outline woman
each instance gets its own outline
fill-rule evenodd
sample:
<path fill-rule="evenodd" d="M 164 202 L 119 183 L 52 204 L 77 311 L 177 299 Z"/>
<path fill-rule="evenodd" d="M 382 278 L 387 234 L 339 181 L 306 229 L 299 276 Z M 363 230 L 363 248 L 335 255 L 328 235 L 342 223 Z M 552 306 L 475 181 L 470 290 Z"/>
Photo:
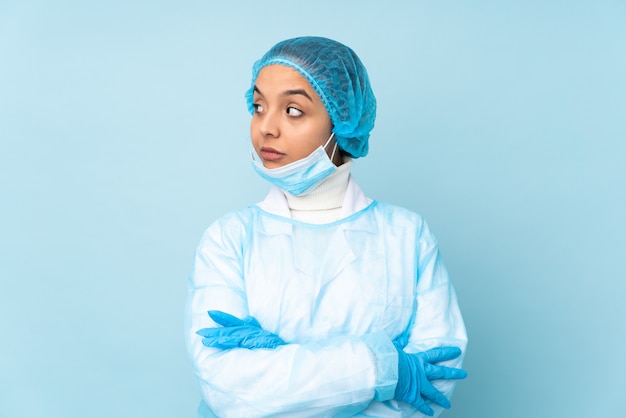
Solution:
<path fill-rule="evenodd" d="M 200 241 L 190 282 L 186 329 L 187 341 L 202 394 L 199 416 L 240 417 L 273 416 L 305 417 L 357 416 L 400 417 L 439 414 L 449 403 L 455 380 L 466 376 L 460 365 L 467 338 L 454 291 L 439 255 L 436 241 L 421 217 L 411 211 L 367 198 L 350 175 L 352 159 L 367 155 L 369 134 L 374 125 L 376 106 L 366 70 L 355 53 L 346 46 L 326 38 L 304 37 L 279 42 L 254 65 L 251 87 L 245 96 L 251 113 L 252 164 L 256 171 L 273 185 L 263 202 L 227 215 L 210 225 Z"/>

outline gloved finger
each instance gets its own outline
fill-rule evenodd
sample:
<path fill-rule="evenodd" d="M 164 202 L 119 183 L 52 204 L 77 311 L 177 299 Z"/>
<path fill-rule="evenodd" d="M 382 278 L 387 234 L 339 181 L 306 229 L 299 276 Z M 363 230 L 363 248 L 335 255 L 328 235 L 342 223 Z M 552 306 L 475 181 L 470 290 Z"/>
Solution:
<path fill-rule="evenodd" d="M 283 340 L 276 335 L 260 328 L 245 325 L 243 326 L 212 328 L 199 329 L 196 333 L 202 337 L 209 338 L 224 342 L 229 339 L 229 346 L 240 347 L 259 348 L 255 345 L 262 346 L 272 346 L 272 348 L 278 345 L 285 344 Z"/>
<path fill-rule="evenodd" d="M 227 337 L 219 336 L 212 336 L 201 339 L 204 346 L 222 349 L 227 349 L 236 348 L 240 347 L 240 340 Z"/>
<path fill-rule="evenodd" d="M 259 323 L 255 318 L 251 316 L 247 316 L 247 317 L 243 319 L 243 322 L 248 325 L 259 328 L 262 328 Z"/>
<path fill-rule="evenodd" d="M 207 328 L 197 331 L 197 334 L 204 337 L 202 341 L 205 346 L 226 349 L 240 347 L 247 347 L 251 344 L 245 341 L 255 341 L 255 337 L 258 337 L 258 333 L 263 331 L 256 328 L 250 328 L 244 329 L 241 327 L 231 327 L 227 328 Z"/>
<path fill-rule="evenodd" d="M 260 346 L 271 345 L 276 345 L 285 344 L 283 340 L 278 336 L 268 331 L 264 330 L 260 328 L 250 328 L 243 337 L 242 339 L 245 343 L 250 345 L 259 344 Z M 251 330 L 256 330 L 254 332 Z"/>
<path fill-rule="evenodd" d="M 252 334 L 228 335 L 220 335 L 220 333 L 206 333 L 207 335 L 202 341 L 203 345 L 210 347 L 223 349 L 240 348 L 254 349 L 263 348 L 275 348 L 286 343 L 284 341 L 275 335 L 259 330 L 261 334 L 257 335 Z"/>
<path fill-rule="evenodd" d="M 448 379 L 463 379 L 467 377 L 467 371 L 457 368 L 452 368 L 443 366 L 439 366 L 428 363 L 425 363 L 424 368 L 426 376 L 429 381 L 435 380 Z"/>
<path fill-rule="evenodd" d="M 259 328 L 252 327 L 245 325 L 240 326 L 236 326 L 213 328 L 206 328 L 198 330 L 196 333 L 204 337 L 214 337 L 219 336 L 235 338 L 239 338 L 239 339 L 252 333 L 257 333 L 262 330 Z"/>
<path fill-rule="evenodd" d="M 245 325 L 244 321 L 234 316 L 224 312 L 217 310 L 208 310 L 208 314 L 214 322 L 225 327 L 229 327 Z"/>
<path fill-rule="evenodd" d="M 422 382 L 423 386 L 421 389 L 421 392 L 423 397 L 444 408 L 449 409 L 451 405 L 449 400 L 438 390 L 428 381 Z"/>
<path fill-rule="evenodd" d="M 221 328 L 204 328 L 197 331 L 196 330 L 196 334 L 197 334 L 204 337 L 210 337 L 227 335 L 231 333 L 232 332 L 232 328 L 225 328 L 219 327 Z M 226 332 L 223 331 L 226 330 Z"/>
<path fill-rule="evenodd" d="M 222 311 L 212 310 L 208 312 L 209 316 L 218 324 L 226 327 L 248 325 L 256 327 L 261 328 L 260 324 L 254 317 L 250 316 L 241 319 L 229 314 Z"/>
<path fill-rule="evenodd" d="M 438 347 L 423 352 L 417 353 L 425 362 L 430 363 L 435 363 L 449 360 L 454 359 L 460 356 L 462 352 L 458 347 Z"/>
<path fill-rule="evenodd" d="M 273 349 L 279 346 L 285 344 L 275 341 L 258 341 L 258 340 L 250 342 L 240 341 L 234 340 L 217 337 L 215 338 L 204 338 L 202 342 L 204 346 L 222 349 L 226 350 L 227 349 L 239 348 L 252 349 Z"/>
<path fill-rule="evenodd" d="M 242 339 L 239 346 L 245 348 L 251 349 L 268 348 L 273 349 L 281 345 L 285 344 L 285 342 L 277 336 L 273 334 L 269 334 L 267 335 L 262 335 L 254 337 L 250 336 Z"/>
<path fill-rule="evenodd" d="M 429 416 L 433 416 L 434 415 L 434 411 L 427 403 L 422 400 L 419 404 L 414 404 L 412 405 L 418 409 L 418 410 L 424 414 Z"/>

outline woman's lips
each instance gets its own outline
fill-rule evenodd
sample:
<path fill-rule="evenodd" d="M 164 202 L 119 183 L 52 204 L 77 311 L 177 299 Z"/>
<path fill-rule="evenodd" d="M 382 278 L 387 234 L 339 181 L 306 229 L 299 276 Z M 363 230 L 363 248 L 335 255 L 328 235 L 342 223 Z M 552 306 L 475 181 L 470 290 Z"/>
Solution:
<path fill-rule="evenodd" d="M 284 157 L 285 154 L 282 153 L 272 148 L 266 147 L 262 148 L 261 149 L 261 158 L 266 161 L 277 161 Z"/>

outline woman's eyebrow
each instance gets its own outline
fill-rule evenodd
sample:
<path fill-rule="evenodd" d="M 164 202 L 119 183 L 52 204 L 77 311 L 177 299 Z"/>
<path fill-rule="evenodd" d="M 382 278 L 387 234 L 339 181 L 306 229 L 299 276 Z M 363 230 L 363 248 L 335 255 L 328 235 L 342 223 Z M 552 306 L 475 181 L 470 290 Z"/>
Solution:
<path fill-rule="evenodd" d="M 285 90 L 282 94 L 283 96 L 296 95 L 301 95 L 305 97 L 310 101 L 313 102 L 313 100 L 309 94 L 303 89 L 292 89 L 288 90 Z M 257 86 L 256 85 L 253 87 L 253 91 L 262 96 L 263 96 L 263 93 L 259 90 Z"/>
<path fill-rule="evenodd" d="M 308 99 L 309 101 L 313 102 L 313 100 L 309 94 L 303 89 L 294 89 L 292 90 L 287 90 L 283 92 L 284 97 L 285 96 L 294 95 L 302 95 Z"/>

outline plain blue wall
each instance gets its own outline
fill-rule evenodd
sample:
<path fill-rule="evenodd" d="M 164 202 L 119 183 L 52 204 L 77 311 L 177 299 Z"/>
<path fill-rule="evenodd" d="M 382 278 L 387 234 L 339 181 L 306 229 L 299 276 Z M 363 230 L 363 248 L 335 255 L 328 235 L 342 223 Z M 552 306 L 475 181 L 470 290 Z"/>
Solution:
<path fill-rule="evenodd" d="M 249 169 L 248 116 L 243 100 L 252 62 L 274 43 L 288 37 L 306 34 L 329 36 L 352 46 L 366 63 L 378 99 L 379 113 L 368 157 L 355 163 L 355 175 L 369 196 L 406 206 L 425 215 L 438 238 L 458 293 L 470 337 L 465 365 L 471 376 L 458 386 L 448 418 L 585 417 L 618 418 L 625 411 L 626 293 L 624 261 L 626 254 L 626 4 L 622 1 L 441 1 L 389 2 L 99 1 L 3 1 L 0 11 L 0 417 L 12 418 L 194 417 L 199 397 L 184 347 L 182 321 L 187 277 L 196 243 L 207 224 L 225 212 L 260 200 L 268 187 Z"/>

